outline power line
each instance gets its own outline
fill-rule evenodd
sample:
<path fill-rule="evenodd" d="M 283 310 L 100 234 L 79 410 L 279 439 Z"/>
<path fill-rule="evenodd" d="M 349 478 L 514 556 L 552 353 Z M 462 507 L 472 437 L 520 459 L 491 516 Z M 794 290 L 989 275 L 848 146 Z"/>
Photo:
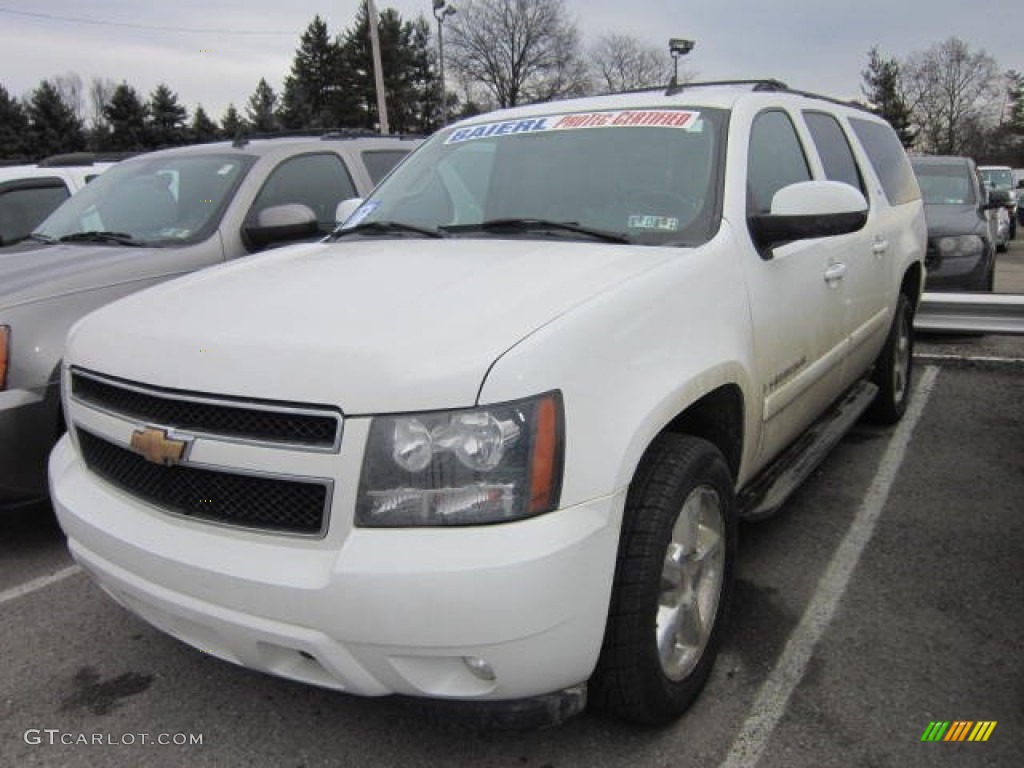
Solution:
<path fill-rule="evenodd" d="M 142 30 L 184 33 L 257 36 L 261 35 L 272 36 L 294 36 L 294 32 L 259 30 L 214 29 L 204 28 L 190 28 L 156 25 L 149 25 L 110 21 L 23 11 L 0 7 L 0 13 L 55 21 L 126 28 Z"/>

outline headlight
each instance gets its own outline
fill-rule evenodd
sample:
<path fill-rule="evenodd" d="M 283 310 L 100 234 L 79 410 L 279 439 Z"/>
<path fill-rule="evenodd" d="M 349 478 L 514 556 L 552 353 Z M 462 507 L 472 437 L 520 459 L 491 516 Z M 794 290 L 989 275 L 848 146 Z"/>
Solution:
<path fill-rule="evenodd" d="M 562 477 L 564 418 L 560 393 L 551 393 L 532 399 L 466 410 L 376 417 L 371 422 L 361 475 L 355 522 L 360 527 L 452 526 L 501 523 L 545 513 L 557 508 Z"/>
<path fill-rule="evenodd" d="M 964 235 L 939 238 L 937 243 L 937 247 L 940 254 L 947 257 L 968 256 L 975 256 L 981 253 L 984 248 L 984 242 L 980 236 L 974 235 Z"/>
<path fill-rule="evenodd" d="M 10 326 L 6 325 L 0 325 L 0 391 L 6 390 L 6 383 L 10 351 Z"/>

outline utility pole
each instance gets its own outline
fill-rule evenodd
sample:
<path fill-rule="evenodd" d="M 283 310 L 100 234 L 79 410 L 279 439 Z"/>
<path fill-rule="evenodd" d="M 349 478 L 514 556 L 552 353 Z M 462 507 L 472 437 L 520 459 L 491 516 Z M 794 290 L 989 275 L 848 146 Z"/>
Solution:
<path fill-rule="evenodd" d="M 371 42 L 372 54 L 379 121 L 379 128 L 382 135 L 389 134 L 388 118 L 383 76 L 378 28 L 378 19 L 374 1 L 367 0 L 367 10 Z"/>

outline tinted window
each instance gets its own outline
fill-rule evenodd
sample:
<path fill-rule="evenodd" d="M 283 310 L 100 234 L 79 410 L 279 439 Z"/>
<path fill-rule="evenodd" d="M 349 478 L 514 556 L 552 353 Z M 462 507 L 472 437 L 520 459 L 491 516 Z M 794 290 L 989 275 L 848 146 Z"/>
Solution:
<path fill-rule="evenodd" d="M 866 153 L 881 183 L 887 199 L 894 206 L 918 199 L 920 195 L 915 177 L 906 154 L 895 133 L 888 125 L 854 118 L 850 122 Z"/>
<path fill-rule="evenodd" d="M 42 186 L 37 183 L 30 187 L 15 187 L 5 190 L 0 190 L 0 244 L 7 245 L 23 239 L 30 233 L 56 208 L 70 195 L 62 182 L 56 181 L 51 185 Z"/>
<path fill-rule="evenodd" d="M 797 134 L 789 117 L 781 111 L 768 111 L 757 116 L 752 124 L 748 157 L 748 211 L 752 213 L 766 213 L 770 211 L 772 198 L 777 191 L 791 184 L 811 179 L 809 167 Z"/>
<path fill-rule="evenodd" d="M 971 182 L 969 166 L 962 164 L 928 164 L 914 165 L 914 170 L 925 203 L 932 205 L 958 205 L 975 204 L 974 186 Z"/>
<path fill-rule="evenodd" d="M 405 150 L 384 150 L 362 152 L 362 159 L 373 184 L 376 185 L 382 179 L 409 153 Z"/>
<path fill-rule="evenodd" d="M 829 180 L 845 182 L 863 192 L 865 191 L 861 175 L 848 140 L 838 121 L 831 115 L 818 112 L 805 112 L 804 117 L 825 170 L 826 176 Z"/>
<path fill-rule="evenodd" d="M 334 229 L 336 209 L 340 201 L 358 196 L 356 189 L 342 160 L 334 153 L 321 153 L 293 157 L 284 161 L 271 173 L 252 206 L 253 214 L 272 206 L 297 203 L 309 207 L 316 215 L 320 231 L 326 234 Z"/>

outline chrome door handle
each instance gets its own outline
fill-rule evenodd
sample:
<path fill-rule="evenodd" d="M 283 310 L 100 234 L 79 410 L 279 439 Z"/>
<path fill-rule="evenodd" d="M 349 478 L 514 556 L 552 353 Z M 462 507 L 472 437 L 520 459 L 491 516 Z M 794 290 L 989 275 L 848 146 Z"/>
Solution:
<path fill-rule="evenodd" d="M 837 263 L 828 267 L 824 273 L 824 281 L 831 286 L 834 285 L 844 278 L 847 270 L 845 263 Z"/>

